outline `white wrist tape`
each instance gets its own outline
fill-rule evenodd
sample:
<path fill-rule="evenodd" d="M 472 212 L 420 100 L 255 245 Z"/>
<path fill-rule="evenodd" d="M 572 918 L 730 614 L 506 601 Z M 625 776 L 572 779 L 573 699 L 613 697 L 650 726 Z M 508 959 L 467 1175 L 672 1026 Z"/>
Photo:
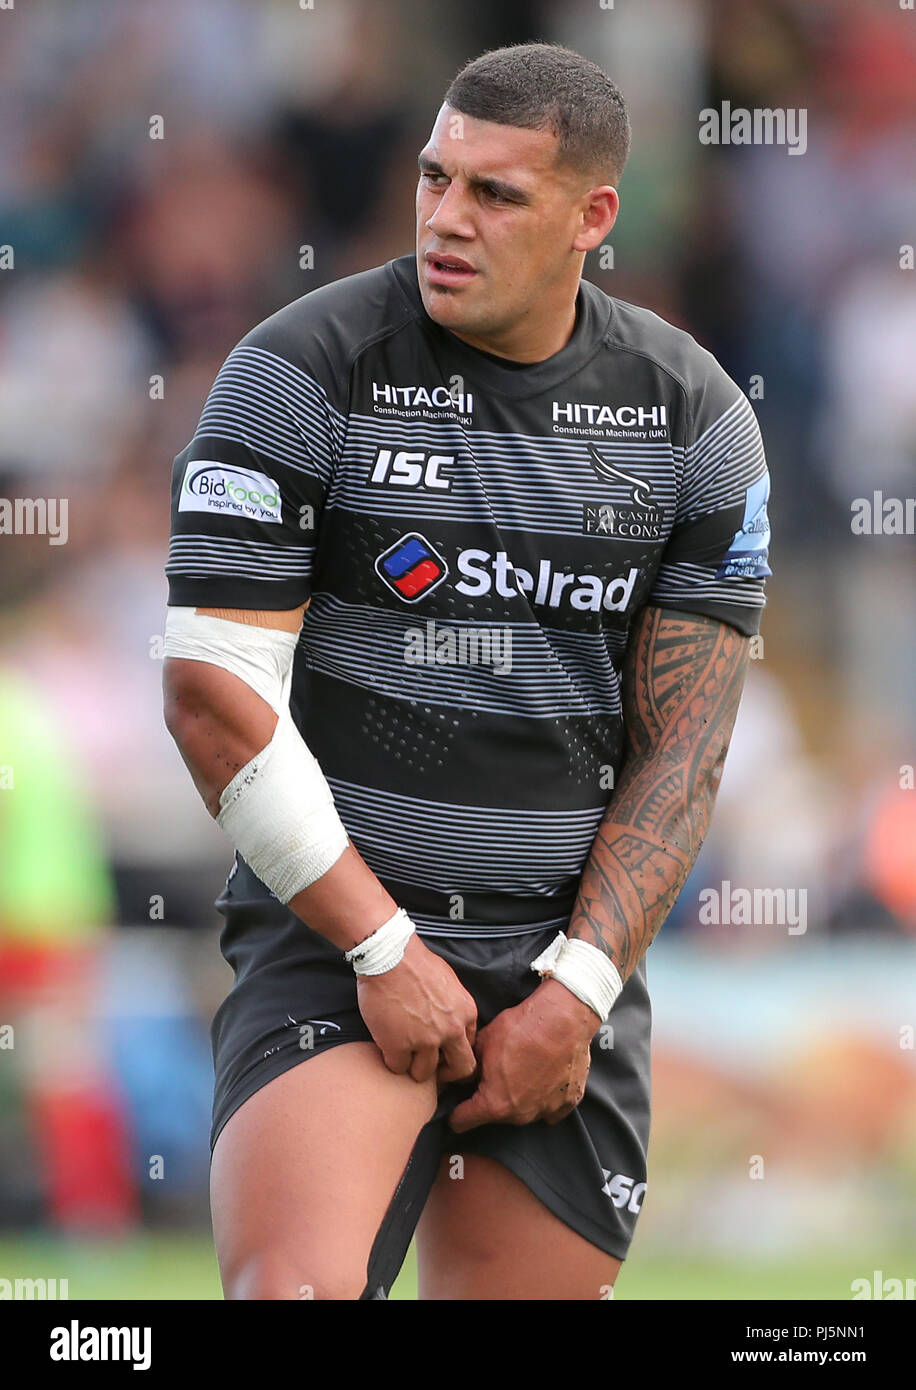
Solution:
<path fill-rule="evenodd" d="M 279 714 L 273 738 L 233 778 L 221 794 L 217 822 L 258 877 L 284 904 L 326 872 L 342 854 L 349 842 L 322 771 L 293 723 L 288 704 L 294 654 L 298 638 L 295 634 L 197 614 L 193 608 L 170 607 L 167 614 L 164 655 L 202 661 L 222 667 L 244 681 Z"/>
<path fill-rule="evenodd" d="M 530 968 L 545 978 L 554 978 L 565 986 L 605 1022 L 624 985 L 615 966 L 602 951 L 589 943 L 576 939 L 569 939 L 561 931 L 550 944 L 531 964 Z"/>
<path fill-rule="evenodd" d="M 401 961 L 410 937 L 415 933 L 415 926 L 404 909 L 400 907 L 396 913 L 361 943 L 345 953 L 345 959 L 353 964 L 356 975 L 371 976 L 386 973 Z"/>

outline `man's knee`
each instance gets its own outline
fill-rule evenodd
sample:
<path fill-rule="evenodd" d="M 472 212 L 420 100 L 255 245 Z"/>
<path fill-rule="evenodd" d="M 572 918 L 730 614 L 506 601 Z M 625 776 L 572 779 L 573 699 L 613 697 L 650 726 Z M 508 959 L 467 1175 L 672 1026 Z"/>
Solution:
<path fill-rule="evenodd" d="M 221 1272 L 226 1300 L 283 1301 L 301 1300 L 346 1301 L 359 1300 L 366 1283 L 365 1261 L 348 1263 L 283 1252 L 260 1251 L 250 1255 L 232 1268 Z"/>

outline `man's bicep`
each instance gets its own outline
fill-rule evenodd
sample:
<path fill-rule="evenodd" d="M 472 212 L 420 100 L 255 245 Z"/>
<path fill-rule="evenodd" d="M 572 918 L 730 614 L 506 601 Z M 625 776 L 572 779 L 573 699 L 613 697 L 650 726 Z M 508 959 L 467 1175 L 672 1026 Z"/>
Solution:
<path fill-rule="evenodd" d="M 219 814 L 221 793 L 234 775 L 271 741 L 288 698 L 288 676 L 305 605 L 289 610 L 269 610 L 173 607 L 168 610 L 163 676 L 163 710 L 166 723 L 212 816 Z"/>
<path fill-rule="evenodd" d="M 749 661 L 750 639 L 731 625 L 717 619 L 647 605 L 635 620 L 624 667 L 623 692 L 624 721 L 630 754 L 647 754 L 662 744 L 695 743 L 700 759 L 705 748 L 727 746 L 739 704 Z"/>

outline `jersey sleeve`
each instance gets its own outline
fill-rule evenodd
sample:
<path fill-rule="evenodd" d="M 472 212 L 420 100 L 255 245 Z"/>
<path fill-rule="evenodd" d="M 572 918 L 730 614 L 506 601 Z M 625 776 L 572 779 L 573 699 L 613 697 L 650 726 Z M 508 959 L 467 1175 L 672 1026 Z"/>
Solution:
<path fill-rule="evenodd" d="M 758 633 L 765 600 L 764 581 L 771 573 L 768 563 L 770 532 L 767 510 L 770 482 L 760 430 L 748 398 L 707 352 L 703 354 L 708 364 L 701 388 L 692 394 L 684 471 L 673 524 L 648 601 L 660 607 L 708 616 L 726 622 L 749 637 Z"/>
<path fill-rule="evenodd" d="M 323 506 L 340 450 L 343 423 L 318 380 L 305 367 L 274 351 L 263 324 L 232 350 L 216 377 L 192 441 L 173 462 L 171 534 L 167 571 L 170 605 L 284 610 L 297 607 L 310 598 L 312 570 Z"/>

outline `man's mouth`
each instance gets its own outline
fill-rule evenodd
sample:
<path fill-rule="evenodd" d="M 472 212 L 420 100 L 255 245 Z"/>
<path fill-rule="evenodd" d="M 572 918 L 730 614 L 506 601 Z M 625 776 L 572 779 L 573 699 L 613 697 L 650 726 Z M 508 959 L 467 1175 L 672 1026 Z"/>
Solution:
<path fill-rule="evenodd" d="M 424 258 L 429 281 L 434 284 L 453 285 L 466 283 L 476 275 L 477 271 L 460 257 L 426 251 Z"/>

